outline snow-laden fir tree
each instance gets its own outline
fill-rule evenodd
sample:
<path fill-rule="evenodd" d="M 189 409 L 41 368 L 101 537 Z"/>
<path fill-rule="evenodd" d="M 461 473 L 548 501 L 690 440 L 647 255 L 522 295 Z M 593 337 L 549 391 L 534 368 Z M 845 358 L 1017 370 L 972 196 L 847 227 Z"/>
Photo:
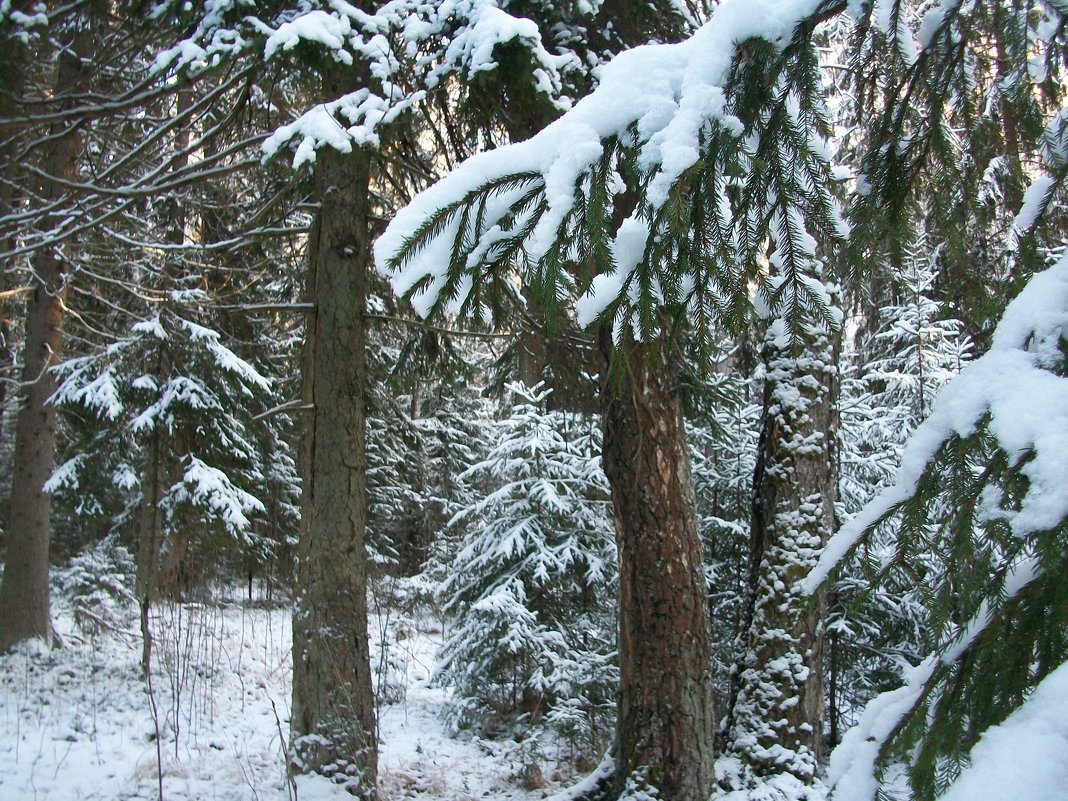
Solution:
<path fill-rule="evenodd" d="M 807 320 L 831 323 L 813 267 L 812 251 L 850 240 L 849 277 L 896 255 L 911 238 L 916 208 L 947 226 L 938 232 L 963 271 L 969 263 L 968 237 L 979 214 L 959 186 L 975 186 L 995 149 L 1004 146 L 1013 182 L 1023 184 L 1019 165 L 1064 140 L 1064 124 L 1044 143 L 1041 128 L 1062 93 L 1064 9 L 1052 2 L 1014 9 L 1003 3 L 969 2 L 924 6 L 913 30 L 912 3 L 780 2 L 722 2 L 695 36 L 678 46 L 632 50 L 605 67 L 599 88 L 532 140 L 475 157 L 408 206 L 378 243 L 380 263 L 423 312 L 443 308 L 487 318 L 502 308 L 493 300 L 517 262 L 534 295 L 571 304 L 582 323 L 605 322 L 614 344 L 630 352 L 614 362 L 638 391 L 625 384 L 620 394 L 669 430 L 670 405 L 648 381 L 676 374 L 670 355 L 683 325 L 704 345 L 722 319 L 740 325 L 748 308 L 750 285 L 760 284 L 774 313 L 787 319 L 795 332 Z M 846 12 L 855 19 L 857 115 L 868 131 L 847 226 L 834 200 L 834 179 L 851 176 L 832 169 L 822 135 L 828 131 L 813 36 L 818 23 Z M 696 744 L 682 760 L 635 734 L 647 720 L 626 715 L 640 704 L 625 632 L 621 638 L 622 694 L 614 794 L 638 765 L 650 766 L 661 791 L 683 799 L 707 794 L 709 774 L 700 731 L 677 736 Z M 644 519 L 641 505 L 626 503 L 654 475 L 626 476 L 614 469 L 637 453 L 660 453 L 661 442 L 643 441 L 629 453 L 631 427 L 609 402 L 605 410 L 605 462 L 621 521 Z M 621 534 L 622 628 L 644 603 L 627 595 L 630 580 L 648 580 L 651 559 L 632 574 L 626 556 L 638 554 L 647 537 Z M 1066 177 L 1063 160 L 1046 159 L 1043 179 L 1023 196 L 1044 209 Z M 696 689 L 659 708 L 683 709 L 707 703 L 708 689 Z M 780 267 L 764 278 L 760 257 L 769 242 Z M 675 660 L 679 685 L 696 688 L 681 660 Z M 697 593 L 695 583 L 685 592 L 680 585 L 668 605 Z M 637 414 L 636 429 L 656 431 L 657 427 Z M 684 503 L 665 504 L 681 522 Z M 683 763 L 687 771 L 663 770 L 662 765 Z M 994 136 L 1000 116 L 1008 137 Z M 659 373 L 646 368 L 651 350 Z M 646 656 L 637 638 L 636 664 Z"/>
<path fill-rule="evenodd" d="M 85 548 L 53 575 L 54 581 L 70 604 L 73 618 L 80 631 L 90 636 L 109 630 L 124 629 L 130 613 L 136 602 L 134 591 L 136 568 L 133 556 L 120 542 L 115 533 Z"/>
<path fill-rule="evenodd" d="M 946 304 L 938 299 L 940 249 L 923 236 L 905 251 L 905 261 L 892 275 L 894 301 L 880 306 L 879 313 L 881 325 L 868 349 L 874 356 L 865 364 L 862 379 L 875 392 L 882 386 L 878 405 L 895 418 L 883 422 L 888 430 L 898 430 L 901 443 L 929 411 L 933 400 L 942 386 L 958 373 L 971 356 L 972 345 L 960 321 L 947 315 Z"/>
<path fill-rule="evenodd" d="M 514 726 L 550 725 L 583 744 L 586 757 L 596 758 L 610 727 L 612 704 L 618 674 L 615 664 L 615 546 L 607 484 L 599 463 L 599 431 L 596 420 L 544 408 L 549 393 L 541 385 L 530 388 L 514 384 L 509 387 L 515 401 L 510 414 L 495 425 L 496 445 L 469 472 L 486 492 L 457 513 L 451 524 L 465 533 L 438 593 L 452 622 L 442 653 L 440 680 L 454 686 L 454 720 L 461 726 L 479 725 L 502 733 Z"/>
<path fill-rule="evenodd" d="M 43 370 L 43 358 L 59 360 L 66 326 L 72 355 L 80 356 L 127 333 L 131 312 L 145 318 L 144 299 L 157 302 L 154 281 L 165 261 L 172 277 L 196 272 L 210 291 L 225 283 L 231 300 L 264 273 L 266 263 L 273 268 L 287 260 L 270 243 L 293 231 L 287 218 L 299 191 L 296 186 L 282 187 L 260 163 L 253 121 L 270 106 L 261 87 L 274 79 L 258 70 L 208 71 L 180 82 L 154 68 L 157 53 L 187 31 L 186 21 L 175 23 L 160 4 L 95 7 L 16 3 L 0 9 L 5 118 L 12 120 L 0 136 L 3 189 L 0 193 L 0 225 L 6 292 L 26 281 L 50 285 L 30 306 L 34 312 L 20 360 L 32 379 L 24 382 L 20 407 L 32 410 L 33 429 L 23 441 L 32 443 L 35 464 L 16 467 L 11 563 L 24 566 L 7 574 L 3 618 L 20 627 L 22 618 L 39 618 L 46 599 L 29 600 L 28 583 L 41 587 L 40 570 L 47 567 L 48 538 L 40 536 L 51 496 L 40 489 L 52 469 L 53 407 L 37 403 L 52 394 L 51 373 Z M 52 519 L 69 550 L 101 534 L 96 528 L 81 534 L 63 513 Z M 204 219 L 215 215 L 233 223 L 219 233 L 211 233 Z M 23 551 L 24 534 L 36 528 L 34 557 Z M 71 429 L 60 429 L 59 447 Z"/>
<path fill-rule="evenodd" d="M 61 409 L 80 418 L 71 423 L 91 433 L 93 448 L 70 455 L 49 480 L 48 491 L 77 498 L 77 511 L 99 513 L 110 508 L 119 512 L 110 523 L 131 534 L 138 553 L 138 596 L 155 596 L 163 584 L 172 592 L 188 587 L 190 563 L 197 551 L 207 561 L 207 552 L 224 553 L 235 544 L 241 549 L 262 549 L 269 544 L 253 524 L 267 510 L 260 495 L 268 482 L 264 452 L 248 424 L 250 408 L 263 407 L 270 397 L 271 381 L 227 346 L 218 332 L 201 324 L 195 306 L 201 294 L 176 292 L 168 305 L 149 319 L 132 325 L 127 335 L 94 354 L 69 360 L 58 369 L 59 383 L 53 402 Z M 293 486 L 293 475 L 274 475 L 286 467 L 286 460 L 274 460 L 271 483 Z"/>

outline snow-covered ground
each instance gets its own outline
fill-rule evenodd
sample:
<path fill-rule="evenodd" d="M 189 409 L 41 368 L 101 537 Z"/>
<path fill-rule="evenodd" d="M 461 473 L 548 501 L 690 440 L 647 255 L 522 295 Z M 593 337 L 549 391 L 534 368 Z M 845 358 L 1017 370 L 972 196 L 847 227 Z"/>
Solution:
<path fill-rule="evenodd" d="M 92 801 L 159 798 L 162 765 L 162 797 L 171 801 L 264 801 L 297 797 L 303 801 L 352 798 L 327 780 L 302 778 L 295 789 L 288 784 L 284 770 L 290 700 L 290 609 L 245 603 L 236 598 L 211 605 L 186 604 L 162 606 L 154 622 L 156 641 L 151 695 L 140 671 L 141 643 L 132 611 L 123 627 L 88 635 L 78 629 L 61 600 L 54 610 L 55 624 L 66 646 L 52 651 L 36 645 L 0 659 L 0 801 Z M 384 798 L 477 799 L 488 796 L 519 801 L 544 797 L 553 786 L 554 749 L 542 754 L 546 787 L 523 791 L 517 778 L 530 758 L 530 745 L 450 736 L 440 714 L 447 701 L 446 689 L 429 686 L 441 629 L 429 622 L 413 627 L 408 620 L 398 639 L 398 624 L 372 619 L 373 636 L 389 630 L 395 701 L 381 709 L 380 777 Z"/>
<path fill-rule="evenodd" d="M 290 609 L 250 603 L 234 598 L 211 604 L 162 605 L 154 619 L 155 645 L 151 693 L 140 672 L 141 643 L 132 609 L 124 623 L 89 634 L 75 627 L 70 609 L 59 599 L 53 617 L 65 647 L 51 650 L 32 644 L 0 659 L 0 801 L 102 801 L 163 798 L 174 801 L 341 801 L 352 797 L 326 779 L 302 777 L 291 786 L 284 771 L 290 696 Z M 389 698 L 380 715 L 380 785 L 384 799 L 535 801 L 579 779 L 567 765 L 567 748 L 561 743 L 485 740 L 473 735 L 451 736 L 443 720 L 449 692 L 430 683 L 442 631 L 433 617 L 413 618 L 386 613 L 371 619 L 373 656 L 387 655 Z M 1001 725 L 990 729 L 974 752 L 975 760 L 944 799 L 1039 801 L 1062 797 L 1066 773 L 1058 757 L 1068 740 L 1068 668 L 1060 668 L 1039 685 L 1032 699 Z M 823 800 L 823 787 L 805 788 L 784 775 L 754 788 L 723 794 L 719 801 Z M 724 783 L 737 765 L 725 757 L 716 768 Z M 869 798 L 842 786 L 837 799 Z"/>

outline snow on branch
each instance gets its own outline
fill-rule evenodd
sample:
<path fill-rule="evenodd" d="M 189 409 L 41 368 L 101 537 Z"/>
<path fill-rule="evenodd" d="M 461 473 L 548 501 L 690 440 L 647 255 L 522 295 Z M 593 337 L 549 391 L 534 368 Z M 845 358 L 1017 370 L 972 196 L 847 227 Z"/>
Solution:
<path fill-rule="evenodd" d="M 691 38 L 678 44 L 640 46 L 617 56 L 601 70 L 599 87 L 532 139 L 473 156 L 447 177 L 415 198 L 392 222 L 375 247 L 377 268 L 391 277 L 396 292 L 410 295 L 417 311 L 424 316 L 439 306 L 478 314 L 480 270 L 524 256 L 530 274 L 560 294 L 569 282 L 561 261 L 595 259 L 607 265 L 575 308 L 581 322 L 590 323 L 622 298 L 639 307 L 687 302 L 692 318 L 716 317 L 718 307 L 745 289 L 733 258 L 770 235 L 789 260 L 788 271 L 800 272 L 813 256 L 805 223 L 833 236 L 844 236 L 844 221 L 828 189 L 831 171 L 819 132 L 821 105 L 803 74 L 805 65 L 777 63 L 802 28 L 843 10 L 846 4 L 820 0 L 726 0 Z M 734 113 L 731 83 L 750 50 L 762 53 L 756 61 L 771 72 L 770 108 L 748 109 L 749 126 Z M 727 191 L 731 171 L 744 175 L 754 159 L 774 161 L 752 196 L 748 219 L 731 207 Z M 635 209 L 623 223 L 612 225 L 614 198 L 636 188 L 640 196 Z M 704 203 L 692 208 L 686 182 L 699 183 Z M 750 226 L 742 237 L 738 225 Z"/>
<path fill-rule="evenodd" d="M 164 502 L 164 507 L 170 510 L 183 503 L 188 503 L 203 509 L 211 516 L 220 521 L 230 535 L 236 538 L 247 538 L 251 526 L 250 515 L 265 512 L 265 507 L 260 500 L 235 484 L 225 472 L 191 454 L 186 456 L 181 480 L 173 486 Z"/>
<path fill-rule="evenodd" d="M 996 444 L 1028 480 L 1028 488 L 1019 501 L 1019 509 L 1000 509 L 995 513 L 1009 523 L 1014 534 L 1020 537 L 1057 527 L 1068 517 L 1068 496 L 1063 479 L 1068 472 L 1068 378 L 1059 372 L 1068 325 L 1068 255 L 1063 256 L 1055 266 L 1034 276 L 1018 297 L 1009 304 L 995 332 L 991 350 L 967 367 L 941 391 L 927 420 L 919 426 L 906 446 L 895 483 L 874 499 L 830 540 L 819 562 L 804 582 L 807 593 L 815 592 L 867 531 L 916 494 L 918 485 L 945 442 L 954 437 L 969 438 L 984 421 Z"/>
<path fill-rule="evenodd" d="M 260 53 L 265 60 L 276 58 L 299 47 L 315 47 L 326 51 L 328 57 L 343 65 L 362 64 L 370 80 L 358 90 L 312 107 L 288 124 L 281 126 L 263 145 L 264 159 L 273 157 L 288 145 L 294 145 L 293 167 L 314 161 L 316 150 L 328 146 L 347 153 L 355 146 L 379 146 L 379 132 L 452 74 L 470 80 L 479 73 L 497 68 L 493 52 L 497 45 L 516 41 L 530 53 L 535 88 L 563 110 L 571 104 L 564 92 L 564 74 L 584 68 L 574 53 L 550 53 L 543 44 L 538 26 L 529 19 L 515 17 L 503 10 L 499 0 L 455 0 L 431 4 L 420 0 L 391 0 L 369 14 L 342 0 L 328 0 L 319 9 L 308 3 L 283 11 L 269 21 L 254 15 L 255 6 L 235 0 L 206 0 L 194 34 L 158 55 L 153 69 L 196 74 L 247 52 Z"/>
<path fill-rule="evenodd" d="M 876 797 L 879 786 L 878 765 L 890 740 L 897 734 L 906 721 L 935 691 L 945 677 L 946 669 L 956 666 L 986 631 L 994 619 L 995 611 L 990 601 L 984 601 L 974 615 L 939 652 L 928 656 L 917 665 L 904 669 L 903 686 L 880 694 L 865 706 L 856 725 L 847 732 L 831 756 L 827 773 L 827 783 L 833 790 L 832 801 L 869 801 Z M 998 600 L 998 606 L 1011 601 L 1038 576 L 1038 559 L 1025 553 L 1009 566 L 1003 585 L 1003 597 Z"/>

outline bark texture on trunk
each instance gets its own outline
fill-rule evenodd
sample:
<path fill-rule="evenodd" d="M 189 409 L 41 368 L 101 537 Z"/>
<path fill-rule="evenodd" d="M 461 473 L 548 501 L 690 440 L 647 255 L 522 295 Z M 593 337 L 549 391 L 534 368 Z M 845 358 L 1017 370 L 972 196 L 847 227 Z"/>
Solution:
<path fill-rule="evenodd" d="M 303 491 L 301 536 L 298 551 L 298 596 L 294 613 L 292 734 L 294 770 L 331 775 L 361 799 L 377 798 L 377 741 L 367 631 L 365 528 L 366 524 L 365 365 L 364 307 L 371 264 L 369 218 L 370 155 L 361 149 L 345 155 L 325 147 L 317 156 L 313 186 L 321 205 L 310 239 L 309 296 L 317 310 L 309 319 L 305 351 L 304 400 L 315 407 L 308 417 L 302 454 Z M 332 98 L 352 89 L 336 74 L 324 86 Z"/>
<path fill-rule="evenodd" d="M 798 356 L 769 342 L 765 346 L 766 378 L 764 394 L 764 410 L 754 482 L 746 618 L 742 644 L 743 652 L 735 675 L 729 745 L 755 775 L 772 775 L 787 771 L 806 782 L 814 779 L 822 753 L 824 698 L 822 666 L 824 599 L 804 597 L 799 585 L 815 563 L 832 530 L 837 467 L 836 356 L 830 333 L 814 332 Z"/>
<path fill-rule="evenodd" d="M 12 252 L 18 245 L 17 228 L 8 221 L 8 217 L 15 211 L 20 199 L 21 167 L 16 158 L 21 142 L 18 130 L 11 128 L 0 139 L 0 222 L 0 249 Z M 23 99 L 28 57 L 26 44 L 15 37 L 8 37 L 0 54 L 0 84 L 6 91 L 0 92 L 0 118 L 11 119 L 19 112 Z M 10 319 L 15 314 L 9 305 L 16 302 L 13 298 L 9 299 L 7 293 L 17 291 L 18 282 L 14 266 L 9 262 L 0 267 L 0 372 L 3 378 L 14 378 L 14 371 L 8 372 L 8 366 L 14 367 L 15 360 Z M 2 411 L 7 408 L 9 380 L 0 380 L 0 447 L 4 446 L 10 434 L 5 428 L 5 416 Z M 0 530 L 0 554 L 6 549 L 6 532 Z"/>
<path fill-rule="evenodd" d="M 150 670 L 153 646 L 153 638 L 151 630 L 150 610 L 157 597 L 159 585 L 158 568 L 163 536 L 163 513 L 160 507 L 165 480 L 162 455 L 165 451 L 164 433 L 158 425 L 151 435 L 147 450 L 147 460 L 143 474 L 141 503 L 139 511 L 138 544 L 136 563 L 135 593 L 139 604 L 142 639 L 142 670 L 147 677 Z"/>
<path fill-rule="evenodd" d="M 0 594 L 0 651 L 6 651 L 19 642 L 34 638 L 52 641 L 49 591 L 50 497 L 42 488 L 54 469 L 56 412 L 48 401 L 56 386 L 50 369 L 62 358 L 64 307 L 68 266 L 59 245 L 42 249 L 33 257 L 33 293 L 27 304 L 22 383 L 19 392 L 10 507 L 7 534 L 8 549 Z M 53 132 L 56 137 L 42 166 L 45 173 L 57 180 L 42 179 L 39 189 L 43 204 L 59 200 L 65 191 L 60 181 L 76 181 L 83 144 L 78 128 L 59 123 Z M 78 33 L 60 55 L 55 83 L 55 96 L 60 97 L 83 92 L 88 82 L 89 70 L 84 58 L 92 44 L 88 31 Z"/>
<path fill-rule="evenodd" d="M 706 801 L 713 785 L 714 707 L 711 674 L 711 641 L 707 593 L 683 420 L 677 392 L 675 364 L 652 364 L 648 347 L 635 344 L 627 356 L 627 376 L 621 391 L 608 380 L 603 389 L 604 440 L 603 465 L 610 485 L 616 522 L 619 565 L 619 637 L 620 685 L 612 797 L 624 793 L 628 780 L 657 788 L 660 798 L 676 801 Z M 601 344 L 607 351 L 607 334 Z"/>

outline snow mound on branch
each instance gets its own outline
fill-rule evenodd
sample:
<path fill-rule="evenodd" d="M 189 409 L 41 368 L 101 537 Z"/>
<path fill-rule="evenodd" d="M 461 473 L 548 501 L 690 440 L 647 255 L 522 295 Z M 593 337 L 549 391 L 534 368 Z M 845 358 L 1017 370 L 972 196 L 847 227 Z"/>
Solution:
<path fill-rule="evenodd" d="M 448 259 L 442 259 L 442 248 L 434 245 L 412 255 L 404 268 L 390 275 L 389 261 L 435 212 L 461 201 L 467 194 L 495 180 L 518 174 L 539 175 L 544 182 L 546 209 L 527 241 L 527 254 L 534 263 L 547 253 L 566 217 L 577 202 L 583 179 L 604 155 L 606 139 L 632 140 L 640 147 L 638 166 L 651 176 L 645 192 L 649 208 L 655 211 L 666 202 L 670 188 L 700 157 L 702 134 L 714 126 L 740 137 L 742 124 L 725 110 L 725 89 L 738 44 L 758 37 L 780 48 L 789 42 L 799 24 L 818 12 L 822 0 L 725 0 L 693 37 L 678 44 L 641 46 L 622 53 L 601 69 L 599 88 L 576 104 L 569 112 L 531 139 L 473 156 L 450 175 L 416 197 L 392 222 L 374 247 L 379 270 L 390 276 L 397 294 L 404 294 L 421 280 L 431 279 L 412 304 L 423 314 L 429 311 L 446 282 Z M 610 302 L 601 295 L 618 291 L 619 280 L 607 280 L 583 301 L 580 315 L 587 319 Z M 530 188 L 523 185 L 501 190 L 489 213 L 508 208 Z M 435 245 L 452 240 L 460 221 L 453 219 L 440 234 Z M 616 242 L 617 257 L 633 262 L 632 244 Z M 631 240 L 641 220 L 620 229 Z"/>

